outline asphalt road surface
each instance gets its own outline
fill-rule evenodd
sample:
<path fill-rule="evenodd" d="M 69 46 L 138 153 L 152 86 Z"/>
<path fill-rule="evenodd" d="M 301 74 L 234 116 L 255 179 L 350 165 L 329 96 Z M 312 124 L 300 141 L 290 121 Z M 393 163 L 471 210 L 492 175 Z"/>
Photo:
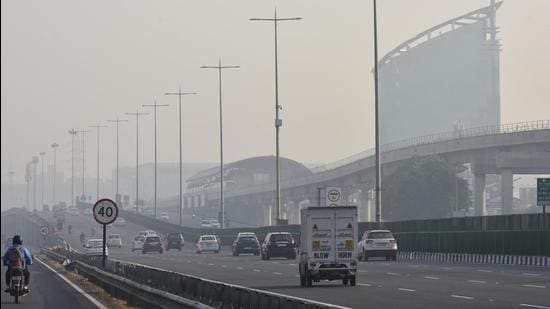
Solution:
<path fill-rule="evenodd" d="M 1 276 L 2 283 L 1 286 L 1 309 L 16 308 L 48 309 L 69 308 L 98 308 L 55 274 L 40 263 L 36 261 L 29 268 L 31 273 L 30 288 L 30 293 L 25 296 L 21 299 L 19 304 L 14 304 L 14 297 L 3 291 L 6 289 L 5 276 L 6 267 L 2 267 Z"/>
<path fill-rule="evenodd" d="M 314 283 L 313 288 L 303 288 L 299 284 L 297 260 L 275 259 L 263 261 L 258 256 L 248 255 L 233 257 L 227 245 L 219 254 L 195 254 L 194 239 L 187 239 L 183 251 L 172 250 L 163 254 L 151 253 L 131 252 L 129 242 L 138 231 L 148 229 L 129 223 L 123 227 L 111 227 L 107 232 L 121 234 L 123 241 L 123 247 L 110 249 L 110 257 L 117 259 L 142 264 L 225 282 L 328 303 L 356 308 L 498 308 L 550 308 L 550 269 L 542 267 L 501 265 L 398 261 L 394 262 L 378 261 L 360 262 L 356 287 L 345 286 L 339 281 Z M 72 246 L 78 249 L 80 243 L 78 236 L 81 230 L 88 234 L 94 222 L 91 216 L 68 217 L 67 222 L 74 227 L 71 235 L 63 235 Z M 99 233 L 102 229 L 96 228 Z"/>

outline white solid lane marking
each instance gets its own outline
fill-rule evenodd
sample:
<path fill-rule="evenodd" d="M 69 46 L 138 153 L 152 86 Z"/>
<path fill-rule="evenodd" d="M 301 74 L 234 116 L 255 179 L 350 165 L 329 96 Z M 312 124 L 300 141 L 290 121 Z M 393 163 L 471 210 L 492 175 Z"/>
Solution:
<path fill-rule="evenodd" d="M 441 278 L 437 277 L 425 276 L 427 277 L 423 277 L 426 279 L 438 280 Z"/>
<path fill-rule="evenodd" d="M 357 283 L 357 285 L 361 286 L 370 287 L 371 285 L 372 284 L 362 283 Z"/>
<path fill-rule="evenodd" d="M 398 273 L 388 272 L 386 273 L 389 275 L 400 275 Z"/>
<path fill-rule="evenodd" d="M 484 272 L 488 273 L 493 272 L 491 270 L 479 269 L 476 271 L 480 272 Z"/>
<path fill-rule="evenodd" d="M 272 274 L 278 275 L 282 275 L 282 273 L 276 272 L 275 272 Z"/>
<path fill-rule="evenodd" d="M 417 291 L 413 289 L 403 288 L 398 288 L 398 290 L 410 292 L 415 292 Z"/>
<path fill-rule="evenodd" d="M 468 282 L 475 283 L 486 283 L 486 281 L 478 280 L 468 280 Z"/>
<path fill-rule="evenodd" d="M 452 270 L 452 268 L 450 267 L 440 267 L 440 269 L 448 270 Z"/>
<path fill-rule="evenodd" d="M 546 286 L 536 285 L 526 284 L 521 285 L 525 287 L 540 288 L 546 288 Z"/>
<path fill-rule="evenodd" d="M 538 305 L 526 304 L 520 304 L 520 306 L 526 307 L 535 308 L 550 309 L 550 307 L 542 306 Z"/>
<path fill-rule="evenodd" d="M 456 295 L 452 294 L 454 295 L 450 295 L 451 297 L 465 299 L 473 299 L 473 297 L 466 296 L 460 295 Z"/>
<path fill-rule="evenodd" d="M 420 266 L 418 265 L 408 265 L 408 267 L 418 268 Z"/>
<path fill-rule="evenodd" d="M 73 283 L 68 279 L 66 277 L 59 273 L 48 265 L 40 260 L 39 258 L 35 257 L 35 260 L 57 275 L 64 281 L 91 302 L 98 308 L 103 309 L 107 309 L 107 307 L 105 306 L 100 302 L 89 294 L 84 291 L 79 287 Z"/>
<path fill-rule="evenodd" d="M 254 272 L 259 272 L 261 271 L 257 269 L 253 269 Z"/>

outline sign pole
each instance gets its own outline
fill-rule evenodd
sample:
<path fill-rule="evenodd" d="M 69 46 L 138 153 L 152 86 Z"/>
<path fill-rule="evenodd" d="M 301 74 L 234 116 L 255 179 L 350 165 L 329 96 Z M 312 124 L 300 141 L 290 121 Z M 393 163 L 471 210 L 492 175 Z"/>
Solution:
<path fill-rule="evenodd" d="M 106 264 L 106 224 L 103 224 L 103 240 L 102 263 L 102 267 L 105 268 Z"/>

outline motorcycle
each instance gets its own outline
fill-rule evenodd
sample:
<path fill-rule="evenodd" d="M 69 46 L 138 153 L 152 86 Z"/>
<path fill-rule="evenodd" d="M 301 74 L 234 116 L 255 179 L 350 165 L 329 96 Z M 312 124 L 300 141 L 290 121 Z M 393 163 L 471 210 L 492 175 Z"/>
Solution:
<path fill-rule="evenodd" d="M 16 305 L 20 302 L 20 297 L 26 294 L 27 292 L 24 287 L 23 281 L 24 279 L 23 273 L 23 269 L 19 268 L 13 268 L 11 271 L 11 279 L 9 288 L 10 292 L 9 292 L 11 296 L 14 296 Z"/>

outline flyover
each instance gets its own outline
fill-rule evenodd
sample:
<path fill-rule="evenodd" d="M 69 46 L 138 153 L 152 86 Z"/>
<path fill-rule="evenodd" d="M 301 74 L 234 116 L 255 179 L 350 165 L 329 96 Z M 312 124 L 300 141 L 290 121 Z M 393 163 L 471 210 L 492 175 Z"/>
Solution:
<path fill-rule="evenodd" d="M 550 120 L 536 121 L 466 129 L 414 138 L 383 145 L 381 154 L 383 174 L 390 174 L 404 161 L 411 158 L 438 155 L 455 165 L 470 164 L 473 177 L 474 205 L 476 215 L 486 215 L 485 194 L 485 175 L 490 174 L 498 174 L 502 176 L 501 189 L 503 193 L 503 214 L 511 213 L 513 200 L 513 174 L 550 174 Z M 345 200 L 364 208 L 370 207 L 371 200 L 368 193 L 374 187 L 374 151 L 371 149 L 327 165 L 313 169 L 313 174 L 307 176 L 283 179 L 281 183 L 282 209 L 291 223 L 296 223 L 300 206 L 317 204 L 318 188 L 331 186 L 342 187 Z M 260 221 L 260 225 L 271 225 L 271 214 L 274 203 L 274 186 L 272 182 L 233 190 L 226 189 L 225 200 L 226 210 L 234 218 L 249 217 Z M 184 209 L 215 215 L 219 204 L 219 189 L 206 188 L 205 190 L 185 193 Z M 177 206 L 177 198 L 162 202 L 167 206 Z"/>

